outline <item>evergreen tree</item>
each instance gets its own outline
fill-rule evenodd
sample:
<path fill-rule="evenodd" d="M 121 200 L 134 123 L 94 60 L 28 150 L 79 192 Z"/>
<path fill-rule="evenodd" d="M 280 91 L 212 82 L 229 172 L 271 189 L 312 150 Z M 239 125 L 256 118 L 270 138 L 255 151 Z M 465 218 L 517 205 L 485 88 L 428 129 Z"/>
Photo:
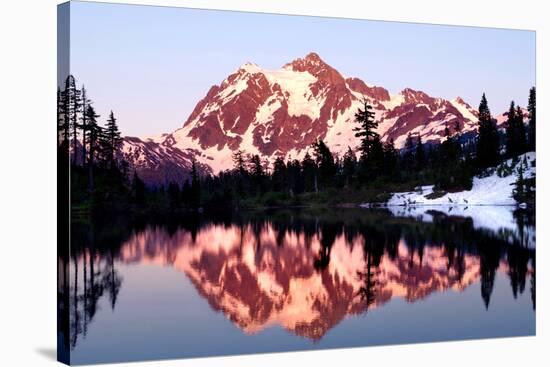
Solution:
<path fill-rule="evenodd" d="M 138 175 L 136 171 L 134 171 L 134 173 L 131 186 L 132 191 L 133 199 L 136 204 L 140 205 L 144 204 L 145 200 L 145 193 L 146 189 L 144 183 Z"/>
<path fill-rule="evenodd" d="M 525 190 L 524 167 L 524 166 L 523 162 L 520 162 L 518 170 L 518 178 L 514 185 L 515 187 L 513 191 L 513 196 L 516 201 L 521 202 L 525 199 L 526 188 Z"/>
<path fill-rule="evenodd" d="M 245 155 L 244 151 L 240 150 L 236 150 L 232 155 L 233 162 L 235 171 L 242 176 L 244 176 L 247 174 L 246 163 Z"/>
<path fill-rule="evenodd" d="M 463 160 L 459 138 L 458 134 L 451 135 L 450 129 L 446 125 L 445 132 L 446 139 L 440 145 L 436 154 L 437 170 L 435 177 L 435 185 L 437 189 L 444 190 L 470 190 L 472 185 L 472 174 L 469 161 Z"/>
<path fill-rule="evenodd" d="M 418 137 L 416 146 L 415 151 L 415 157 L 417 173 L 424 169 L 426 162 L 426 158 L 424 146 L 422 142 L 421 136 L 419 135 Z"/>
<path fill-rule="evenodd" d="M 303 191 L 303 178 L 301 172 L 301 166 L 298 160 L 294 159 L 287 162 L 287 177 L 289 188 L 290 194 L 292 198 L 294 195 Z"/>
<path fill-rule="evenodd" d="M 88 151 L 88 189 L 91 193 L 94 188 L 94 183 L 93 170 L 95 162 L 95 158 L 97 157 L 99 149 L 99 138 L 102 134 L 102 129 L 97 123 L 97 118 L 100 116 L 96 114 L 94 109 L 92 105 L 88 105 L 86 112 L 87 116 L 87 140 L 89 148 Z"/>
<path fill-rule="evenodd" d="M 248 189 L 248 179 L 247 162 L 246 157 L 244 151 L 240 150 L 233 151 L 232 157 L 234 168 L 234 177 L 235 183 L 233 188 L 236 193 L 235 197 L 239 197 L 245 195 Z"/>
<path fill-rule="evenodd" d="M 478 168 L 483 169 L 489 167 L 494 166 L 498 163 L 500 154 L 500 145 L 498 131 L 496 125 L 491 116 L 486 97 L 484 92 L 478 110 L 479 111 L 478 118 L 478 136 L 476 148 L 476 159 Z"/>
<path fill-rule="evenodd" d="M 190 181 L 189 179 L 186 179 L 182 187 L 181 194 L 182 201 L 185 206 L 188 207 L 192 204 L 192 195 L 191 190 L 192 192 Z"/>
<path fill-rule="evenodd" d="M 360 144 L 359 149 L 361 153 L 359 176 L 362 181 L 373 180 L 377 178 L 383 170 L 383 164 L 384 152 L 383 147 L 376 129 L 378 126 L 378 122 L 374 120 L 374 113 L 371 106 L 365 98 L 363 101 L 363 109 L 359 108 L 355 115 L 355 122 L 360 125 L 353 129 L 356 137 L 360 138 Z"/>
<path fill-rule="evenodd" d="M 86 138 L 88 126 L 87 128 L 87 106 L 91 104 L 91 100 L 89 100 L 87 96 L 87 92 L 83 84 L 81 91 L 82 113 L 81 118 L 81 122 L 80 126 L 82 131 L 82 165 L 86 165 L 87 153 L 87 143 Z"/>
<path fill-rule="evenodd" d="M 383 174 L 385 165 L 384 158 L 384 151 L 383 146 L 378 135 L 372 139 L 370 146 L 370 151 L 366 159 L 362 160 L 361 177 L 365 180 L 369 180 L 373 181 L 380 177 Z"/>
<path fill-rule="evenodd" d="M 451 135 L 450 130 L 446 124 L 445 131 L 445 135 L 446 139 L 441 143 L 441 158 L 445 165 L 448 167 L 457 163 L 460 159 L 460 155 L 459 144 L 455 136 Z"/>
<path fill-rule="evenodd" d="M 524 114 L 522 110 L 518 104 L 516 111 L 516 122 L 515 126 L 516 128 L 517 150 L 518 154 L 524 154 L 527 150 L 527 140 L 526 130 L 524 122 Z"/>
<path fill-rule="evenodd" d="M 506 127 L 506 153 L 508 157 L 514 157 L 525 152 L 526 150 L 526 134 L 524 122 L 523 123 L 524 117 L 523 112 L 519 106 L 516 107 L 512 100 L 508 113 Z"/>
<path fill-rule="evenodd" d="M 363 101 L 363 109 L 359 108 L 355 115 L 355 122 L 360 125 L 356 127 L 352 130 L 355 131 L 355 137 L 361 138 L 361 141 L 359 149 L 361 153 L 361 159 L 365 160 L 371 151 L 372 145 L 374 140 L 380 136 L 375 131 L 379 124 L 374 119 L 375 114 L 372 110 L 372 107 L 365 98 Z"/>
<path fill-rule="evenodd" d="M 68 75 L 65 81 L 65 88 L 62 94 L 63 105 L 62 109 L 63 111 L 62 140 L 68 143 L 70 139 L 69 135 L 72 135 L 72 140 L 73 158 L 72 163 L 76 165 L 76 159 L 78 139 L 78 131 L 79 125 L 77 116 L 81 109 L 81 105 L 80 90 L 77 89 L 75 79 L 73 75 Z"/>
<path fill-rule="evenodd" d="M 201 184 L 196 162 L 197 161 L 193 160 L 191 170 L 191 190 L 190 194 L 191 198 L 191 204 L 194 209 L 198 209 L 200 205 L 201 201 Z"/>
<path fill-rule="evenodd" d="M 307 192 L 313 192 L 313 191 L 317 192 L 317 170 L 315 162 L 309 153 L 307 151 L 301 164 L 302 168 L 302 171 L 304 179 L 304 190 Z"/>
<path fill-rule="evenodd" d="M 411 151 L 414 149 L 415 143 L 414 145 L 414 140 L 412 136 L 412 133 L 409 131 L 406 138 L 404 148 L 407 151 Z"/>
<path fill-rule="evenodd" d="M 506 155 L 511 158 L 517 151 L 517 142 L 515 134 L 517 130 L 515 126 L 517 122 L 516 114 L 516 110 L 514 101 L 512 101 L 510 105 L 507 117 L 506 128 Z"/>
<path fill-rule="evenodd" d="M 61 91 L 60 87 L 58 87 L 57 92 L 57 116 L 58 138 L 58 147 L 63 148 L 64 143 L 68 142 L 68 138 L 69 132 L 65 117 L 65 93 Z"/>
<path fill-rule="evenodd" d="M 178 184 L 174 182 L 171 182 L 168 186 L 167 195 L 168 193 L 168 201 L 170 210 L 175 210 L 179 208 L 180 206 L 180 200 L 181 198 L 180 193 L 180 189 Z"/>
<path fill-rule="evenodd" d="M 399 153 L 395 147 L 393 139 L 389 139 L 384 145 L 384 161 L 385 173 L 387 177 L 392 178 L 396 176 L 398 171 L 398 163 Z"/>
<path fill-rule="evenodd" d="M 536 91 L 535 87 L 531 87 L 529 94 L 528 105 L 527 109 L 529 114 L 528 116 L 529 120 L 529 128 L 528 149 L 531 151 L 535 151 L 536 147 Z"/>
<path fill-rule="evenodd" d="M 327 145 L 321 140 L 318 140 L 312 144 L 314 152 L 314 156 L 315 162 L 318 168 L 319 176 L 318 178 L 319 180 L 318 184 L 322 185 L 323 189 L 331 185 L 335 177 L 336 173 L 336 166 L 334 158 Z"/>
<path fill-rule="evenodd" d="M 355 154 L 349 146 L 348 149 L 344 156 L 342 166 L 342 173 L 344 177 L 345 182 L 345 186 L 349 186 L 355 174 L 357 163 L 357 159 Z"/>
<path fill-rule="evenodd" d="M 116 167 L 116 154 L 120 149 L 122 145 L 123 140 L 120 133 L 116 120 L 112 111 L 111 111 L 105 128 L 101 136 L 102 146 L 102 152 L 104 156 L 106 162 L 111 169 Z"/>
<path fill-rule="evenodd" d="M 273 186 L 273 190 L 281 192 L 285 192 L 287 188 L 286 165 L 283 158 L 279 156 L 274 161 L 272 178 Z"/>
<path fill-rule="evenodd" d="M 414 140 L 410 131 L 407 135 L 403 149 L 403 154 L 402 158 L 403 162 L 403 167 L 407 173 L 407 175 L 411 175 L 409 174 L 413 171 L 414 163 L 414 153 L 415 147 Z"/>
<path fill-rule="evenodd" d="M 264 169 L 260 158 L 257 154 L 249 157 L 249 171 L 251 176 L 253 189 L 257 193 L 263 191 Z"/>
<path fill-rule="evenodd" d="M 252 176 L 257 178 L 261 178 L 264 174 L 262 163 L 260 158 L 258 154 L 250 156 L 249 161 L 250 168 L 249 170 Z"/>
<path fill-rule="evenodd" d="M 78 131 L 80 127 L 78 120 L 78 114 L 81 110 L 81 91 L 77 89 L 74 76 L 69 75 L 66 80 L 64 95 L 65 99 L 65 114 L 66 118 L 65 121 L 68 122 L 68 127 L 71 131 L 72 139 L 72 146 L 73 152 L 72 163 L 76 165 L 77 161 L 78 135 Z"/>

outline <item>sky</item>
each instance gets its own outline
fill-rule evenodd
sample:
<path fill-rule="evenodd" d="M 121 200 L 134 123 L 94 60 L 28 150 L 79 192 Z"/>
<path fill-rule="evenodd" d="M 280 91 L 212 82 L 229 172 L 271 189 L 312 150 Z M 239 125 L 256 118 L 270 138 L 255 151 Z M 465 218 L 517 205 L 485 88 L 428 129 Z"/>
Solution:
<path fill-rule="evenodd" d="M 407 87 L 423 91 L 432 96 L 450 99 L 459 96 L 476 108 L 484 91 L 493 114 L 504 112 L 512 99 L 522 106 L 526 106 L 529 88 L 535 85 L 535 32 L 529 31 L 314 17 L 265 14 L 102 3 L 72 2 L 70 12 L 70 71 L 76 78 L 79 85 L 84 84 L 102 120 L 113 110 L 124 135 L 146 137 L 170 132 L 182 126 L 198 101 L 204 97 L 212 85 L 217 85 L 246 62 L 252 62 L 266 69 L 276 69 L 293 60 L 314 51 L 326 62 L 347 77 L 358 77 L 367 83 L 384 87 L 394 94 Z"/>

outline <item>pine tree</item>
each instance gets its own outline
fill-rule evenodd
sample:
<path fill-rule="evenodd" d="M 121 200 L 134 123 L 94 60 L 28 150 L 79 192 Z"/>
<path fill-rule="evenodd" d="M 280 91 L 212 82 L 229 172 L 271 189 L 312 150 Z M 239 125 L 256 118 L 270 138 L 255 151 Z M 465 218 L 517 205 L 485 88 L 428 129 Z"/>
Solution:
<path fill-rule="evenodd" d="M 409 131 L 407 135 L 407 137 L 405 141 L 404 149 L 408 151 L 412 151 L 414 147 L 415 146 L 413 136 L 412 138 L 412 133 Z"/>
<path fill-rule="evenodd" d="M 198 209 L 200 205 L 201 199 L 201 184 L 196 162 L 197 161 L 193 160 L 191 168 L 191 203 L 194 209 Z"/>
<path fill-rule="evenodd" d="M 469 182 L 470 178 L 469 171 L 465 170 L 461 160 L 460 145 L 457 135 L 452 135 L 447 125 L 445 127 L 445 135 L 446 139 L 439 146 L 437 155 L 438 167 L 437 173 L 435 179 L 435 184 L 437 189 L 447 190 L 452 189 L 463 189 L 470 186 Z"/>
<path fill-rule="evenodd" d="M 407 135 L 403 149 L 403 156 L 402 161 L 404 169 L 409 172 L 413 170 L 414 162 L 414 146 L 415 148 L 414 140 L 410 131 Z"/>
<path fill-rule="evenodd" d="M 187 207 L 191 205 L 191 200 L 192 196 L 191 189 L 191 184 L 189 179 L 186 179 L 183 185 L 181 192 L 182 200 L 183 204 Z"/>
<path fill-rule="evenodd" d="M 91 100 L 89 100 L 87 96 L 87 92 L 83 84 L 81 91 L 81 96 L 82 110 L 81 121 L 80 125 L 82 132 L 82 165 L 86 165 L 87 153 L 87 143 L 86 139 L 87 131 L 87 106 L 91 104 Z"/>
<path fill-rule="evenodd" d="M 345 181 L 345 186 L 349 186 L 353 177 L 355 174 L 357 163 L 357 159 L 355 154 L 349 146 L 348 149 L 344 156 L 342 166 L 342 173 L 344 177 Z"/>
<path fill-rule="evenodd" d="M 58 87 L 57 92 L 57 115 L 58 137 L 58 147 L 62 148 L 64 144 L 68 141 L 68 125 L 65 118 L 65 101 L 64 99 L 65 93 L 61 91 L 60 87 Z"/>
<path fill-rule="evenodd" d="M 290 196 L 293 197 L 297 193 L 303 192 L 302 183 L 303 179 L 301 173 L 301 169 L 300 162 L 295 159 L 293 160 L 289 160 L 286 165 L 287 169 L 287 177 L 289 189 Z"/>
<path fill-rule="evenodd" d="M 361 174 L 363 180 L 369 180 L 373 181 L 380 177 L 384 171 L 385 162 L 384 161 L 384 151 L 383 146 L 380 140 L 379 136 L 375 136 L 372 140 L 370 144 L 370 151 L 366 159 L 362 161 Z"/>
<path fill-rule="evenodd" d="M 116 167 L 116 155 L 122 146 L 123 140 L 120 133 L 116 120 L 112 111 L 111 111 L 105 128 L 102 135 L 100 135 L 102 151 L 106 163 L 111 169 Z"/>
<path fill-rule="evenodd" d="M 499 160 L 500 152 L 499 154 L 500 147 L 498 131 L 496 125 L 491 116 L 486 97 L 484 92 L 478 110 L 479 111 L 478 118 L 478 136 L 476 148 L 476 159 L 478 168 L 482 169 L 496 165 Z"/>
<path fill-rule="evenodd" d="M 395 177 L 398 171 L 398 161 L 399 155 L 397 150 L 395 147 L 393 139 L 389 139 L 384 145 L 384 160 L 385 174 L 390 178 Z"/>
<path fill-rule="evenodd" d="M 249 171 L 250 171 L 252 176 L 257 178 L 261 178 L 264 175 L 263 168 L 260 157 L 256 154 L 249 157 L 249 163 L 250 167 Z"/>
<path fill-rule="evenodd" d="M 72 138 L 73 159 L 72 163 L 76 165 L 77 161 L 78 136 L 78 132 L 80 125 L 78 122 L 78 114 L 81 110 L 81 91 L 77 89 L 75 79 L 73 75 L 69 75 L 65 81 L 64 100 L 65 124 L 67 124 L 66 128 L 71 130 Z M 64 138 L 69 141 L 68 130 L 65 132 L 66 136 Z"/>
<path fill-rule="evenodd" d="M 512 101 L 510 105 L 507 117 L 506 128 L 506 155 L 511 158 L 517 151 L 517 142 L 515 134 L 516 134 L 516 126 L 517 121 L 516 114 L 516 110 L 514 101 Z"/>
<path fill-rule="evenodd" d="M 247 174 L 246 163 L 245 155 L 244 151 L 240 150 L 236 150 L 232 155 L 233 162 L 234 168 L 236 172 L 243 176 Z"/>
<path fill-rule="evenodd" d="M 516 111 L 516 122 L 515 126 L 516 130 L 517 148 L 517 153 L 520 154 L 527 152 L 527 138 L 525 126 L 524 121 L 524 114 L 522 110 L 518 104 Z"/>
<path fill-rule="evenodd" d="M 249 187 L 249 173 L 247 169 L 247 159 L 243 150 L 237 150 L 232 153 L 233 167 L 233 177 L 234 183 L 232 189 L 235 193 L 235 197 L 238 198 L 248 193 Z"/>
<path fill-rule="evenodd" d="M 315 162 L 309 153 L 307 151 L 301 164 L 303 176 L 304 176 L 304 191 L 309 192 L 317 191 L 317 179 L 316 174 L 317 176 L 316 170 L 317 170 Z"/>
<path fill-rule="evenodd" d="M 460 158 L 460 145 L 457 137 L 452 135 L 449 129 L 446 124 L 445 130 L 445 134 L 446 138 L 441 144 L 440 148 L 441 154 L 441 158 L 443 163 L 447 168 L 455 165 L 459 162 Z"/>
<path fill-rule="evenodd" d="M 131 185 L 134 202 L 139 205 L 143 204 L 145 201 L 145 185 L 144 183 L 138 175 L 136 171 L 134 171 L 134 173 L 132 181 L 132 185 Z"/>
<path fill-rule="evenodd" d="M 336 173 L 336 165 L 332 154 L 326 144 L 322 140 L 318 140 L 311 145 L 314 151 L 314 156 L 315 162 L 318 168 L 319 176 L 319 180 L 318 184 L 322 185 L 322 189 L 328 187 L 334 180 Z"/>
<path fill-rule="evenodd" d="M 272 177 L 273 187 L 274 191 L 285 192 L 287 188 L 287 182 L 286 165 L 282 157 L 278 156 L 275 160 L 273 166 L 273 172 Z"/>
<path fill-rule="evenodd" d="M 304 191 L 304 178 L 302 174 L 302 167 L 299 160 L 294 159 L 291 161 L 289 160 L 286 165 L 287 172 L 288 178 L 288 183 L 290 187 L 290 191 L 291 195 L 300 193 Z"/>
<path fill-rule="evenodd" d="M 515 187 L 513 191 L 513 196 L 516 201 L 521 202 L 525 200 L 525 194 L 526 190 L 525 189 L 524 170 L 524 166 L 523 162 L 520 162 L 518 170 L 518 178 L 514 185 Z"/>
<path fill-rule="evenodd" d="M 418 137 L 416 146 L 415 151 L 415 156 L 416 166 L 417 172 L 418 172 L 424 169 L 426 163 L 426 159 L 424 147 L 420 134 Z"/>
<path fill-rule="evenodd" d="M 529 94 L 528 105 L 527 109 L 529 114 L 528 116 L 529 120 L 529 128 L 528 149 L 531 151 L 535 151 L 536 147 L 536 91 L 535 87 L 531 87 Z"/>
<path fill-rule="evenodd" d="M 95 158 L 98 154 L 99 148 L 99 139 L 103 132 L 101 127 L 97 124 L 97 120 L 100 116 L 96 114 L 92 105 L 88 105 L 86 112 L 87 116 L 87 139 L 89 147 L 88 152 L 88 173 L 88 189 L 91 193 L 94 188 L 94 183 L 93 170 L 95 162 Z"/>
<path fill-rule="evenodd" d="M 251 175 L 252 182 L 254 191 L 257 192 L 263 192 L 263 185 L 264 171 L 262 163 L 260 158 L 257 154 L 249 157 L 249 171 Z"/>
<path fill-rule="evenodd" d="M 168 201 L 170 210 L 174 210 L 179 209 L 181 196 L 180 195 L 180 189 L 178 184 L 174 182 L 171 182 L 168 186 L 167 195 L 168 193 Z"/>
<path fill-rule="evenodd" d="M 372 107 L 365 98 L 363 101 L 363 109 L 359 108 L 355 115 L 355 123 L 360 124 L 352 130 L 355 131 L 355 137 L 361 138 L 361 141 L 359 149 L 361 153 L 361 159 L 365 160 L 371 151 L 372 145 L 374 140 L 380 136 L 375 131 L 379 124 L 374 119 L 375 114 L 372 110 Z"/>
<path fill-rule="evenodd" d="M 526 134 L 524 122 L 524 117 L 522 109 L 518 106 L 516 107 L 512 100 L 508 113 L 508 117 L 506 125 L 506 153 L 508 157 L 514 157 L 525 152 L 526 150 Z"/>

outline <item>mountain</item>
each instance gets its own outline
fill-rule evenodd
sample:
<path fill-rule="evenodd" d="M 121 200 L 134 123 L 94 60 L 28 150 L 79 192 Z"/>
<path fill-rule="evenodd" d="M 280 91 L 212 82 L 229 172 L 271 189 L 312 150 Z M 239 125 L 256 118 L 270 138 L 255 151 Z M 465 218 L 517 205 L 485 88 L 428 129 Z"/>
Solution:
<path fill-rule="evenodd" d="M 335 236 L 330 252 L 330 260 L 324 270 L 316 270 L 315 261 L 322 253 L 323 233 L 316 233 L 309 241 L 303 234 L 279 229 L 269 222 L 264 226 L 247 225 L 243 226 L 232 225 L 208 226 L 194 233 L 182 229 L 169 234 L 159 227 L 135 234 L 122 244 L 120 258 L 121 262 L 168 266 L 185 274 L 214 311 L 221 312 L 239 328 L 249 334 L 257 333 L 269 327 L 279 326 L 294 334 L 318 341 L 331 329 L 347 317 L 362 314 L 372 309 L 382 307 L 391 300 L 402 298 L 411 304 L 441 292 L 461 292 L 473 284 L 478 283 L 483 276 L 483 266 L 478 255 L 466 254 L 449 266 L 449 255 L 444 246 L 425 246 L 421 256 L 402 240 L 397 243 L 395 255 L 383 254 L 378 267 L 372 269 L 372 288 L 367 302 L 364 296 L 366 275 L 368 264 L 363 248 L 364 240 L 360 234 L 350 239 L 343 233 Z M 494 263 L 500 273 L 509 273 L 509 265 L 502 259 Z"/>
<path fill-rule="evenodd" d="M 446 123 L 453 133 L 457 123 L 462 132 L 476 131 L 477 111 L 459 97 L 450 101 L 430 96 L 424 92 L 407 88 L 392 96 L 385 88 L 368 84 L 358 78 L 346 77 L 325 62 L 315 52 L 286 64 L 279 70 L 268 70 L 252 63 L 244 64 L 219 84 L 212 86 L 204 98 L 199 101 L 182 127 L 171 133 L 152 138 L 143 139 L 132 137 L 125 138 L 123 154 L 133 167 L 150 183 L 163 183 L 184 177 L 188 174 L 191 160 L 196 159 L 203 172 L 215 173 L 232 168 L 232 153 L 239 149 L 249 154 L 256 154 L 271 162 L 278 156 L 301 159 L 315 139 L 323 139 L 333 152 L 341 156 L 350 147 L 355 150 L 359 143 L 354 134 L 354 114 L 366 98 L 373 107 L 376 119 L 380 122 L 378 132 L 384 141 L 393 139 L 397 148 L 403 147 L 408 133 L 421 136 L 424 142 L 442 142 Z"/>

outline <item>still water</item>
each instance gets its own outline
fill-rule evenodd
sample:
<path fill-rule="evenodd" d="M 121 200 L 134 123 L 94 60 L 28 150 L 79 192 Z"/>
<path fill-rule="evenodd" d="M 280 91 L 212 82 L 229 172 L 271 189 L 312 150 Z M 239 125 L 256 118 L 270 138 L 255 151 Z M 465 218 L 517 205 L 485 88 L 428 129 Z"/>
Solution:
<path fill-rule="evenodd" d="M 61 321 L 59 338 L 71 353 L 71 363 L 79 364 L 332 348 L 484 338 L 535 335 L 535 233 L 533 221 L 506 208 L 480 208 L 473 210 L 448 211 L 348 209 L 314 210 L 286 210 L 244 213 L 230 216 L 180 218 L 169 222 L 111 223 L 107 225 L 75 224 L 73 228 L 73 250 L 70 258 L 60 259 L 59 284 Z"/>

